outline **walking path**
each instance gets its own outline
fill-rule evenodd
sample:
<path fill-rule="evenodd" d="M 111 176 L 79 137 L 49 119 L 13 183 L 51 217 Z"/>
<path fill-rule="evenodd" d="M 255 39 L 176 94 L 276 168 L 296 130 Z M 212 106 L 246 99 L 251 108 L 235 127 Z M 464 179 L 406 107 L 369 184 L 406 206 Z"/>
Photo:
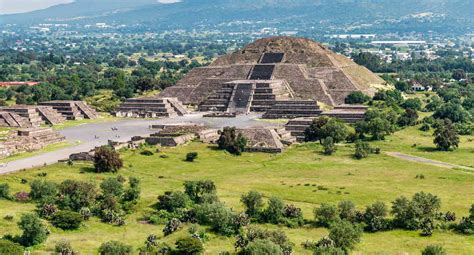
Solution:
<path fill-rule="evenodd" d="M 65 139 L 72 144 L 78 141 L 82 142 L 78 145 L 61 149 L 51 152 L 41 154 L 30 157 L 9 162 L 8 164 L 0 165 L 0 174 L 4 174 L 17 171 L 56 163 L 60 160 L 64 160 L 68 158 L 70 154 L 89 151 L 98 146 L 105 145 L 111 140 L 121 142 L 129 141 L 134 136 L 145 136 L 157 131 L 155 130 L 150 130 L 149 126 L 155 124 L 188 123 L 204 124 L 212 128 L 221 128 L 227 126 L 234 126 L 240 128 L 244 128 L 261 126 L 274 126 L 277 124 L 257 121 L 261 114 L 256 114 L 240 115 L 235 118 L 203 118 L 201 113 L 187 115 L 170 118 L 148 120 L 134 119 L 129 119 L 118 121 L 87 124 L 77 126 L 58 131 L 67 138 Z M 116 128 L 118 130 L 111 130 Z"/>
<path fill-rule="evenodd" d="M 472 171 L 474 171 L 474 168 L 470 167 L 463 166 L 447 163 L 433 160 L 415 156 L 405 154 L 397 152 L 386 152 L 387 155 L 401 159 L 414 162 L 427 164 L 435 166 L 454 169 L 454 168 Z"/>

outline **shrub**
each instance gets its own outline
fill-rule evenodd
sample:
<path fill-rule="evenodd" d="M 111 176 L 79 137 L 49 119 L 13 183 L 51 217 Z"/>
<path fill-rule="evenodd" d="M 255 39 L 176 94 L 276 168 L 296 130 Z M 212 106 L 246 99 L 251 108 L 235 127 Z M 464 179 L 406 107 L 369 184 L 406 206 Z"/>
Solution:
<path fill-rule="evenodd" d="M 225 235 L 230 235 L 235 234 L 240 226 L 236 224 L 235 220 L 237 216 L 233 213 L 231 209 L 227 207 L 222 203 L 218 202 L 213 203 L 207 203 L 196 206 L 196 217 L 199 223 L 203 225 L 211 226 L 212 230 Z"/>
<path fill-rule="evenodd" d="M 158 238 L 156 235 L 152 234 L 148 236 L 144 247 L 139 248 L 139 254 L 142 255 L 149 255 L 154 254 L 167 255 L 171 254 L 172 250 L 170 246 L 166 243 L 158 242 Z"/>
<path fill-rule="evenodd" d="M 96 201 L 97 193 L 95 185 L 91 183 L 73 180 L 64 180 L 59 186 L 59 197 L 62 198 L 58 200 L 58 204 L 61 209 L 74 211 L 78 211 L 84 207 L 89 207 Z"/>
<path fill-rule="evenodd" d="M 111 177 L 110 177 L 106 179 L 100 184 L 100 188 L 102 189 L 102 193 L 106 196 L 112 196 L 119 197 L 123 194 L 124 190 L 122 182 L 120 182 L 117 178 Z"/>
<path fill-rule="evenodd" d="M 38 212 L 41 217 L 45 218 L 49 218 L 51 217 L 58 212 L 58 209 L 56 205 L 52 203 L 43 203 L 45 204 L 40 205 L 39 212 Z"/>
<path fill-rule="evenodd" d="M 241 155 L 241 154 L 244 150 L 247 144 L 247 140 L 241 133 L 237 134 L 236 129 L 235 127 L 224 127 L 223 131 L 219 131 L 220 136 L 217 142 L 218 144 L 218 148 L 222 150 L 225 150 L 232 154 L 237 155 Z"/>
<path fill-rule="evenodd" d="M 209 202 L 214 202 L 218 200 L 216 194 L 216 187 L 213 181 L 207 180 L 203 180 L 205 181 L 185 181 L 184 186 L 185 192 L 192 201 L 199 204 L 200 203 Z"/>
<path fill-rule="evenodd" d="M 266 222 L 272 223 L 275 224 L 279 223 L 283 216 L 283 210 L 285 205 L 281 199 L 277 197 L 271 197 L 268 202 L 268 204 L 267 208 L 263 211 L 263 216 Z"/>
<path fill-rule="evenodd" d="M 195 238 L 187 237 L 188 238 L 183 238 L 176 241 L 176 250 L 177 254 L 186 255 L 192 255 L 201 254 L 204 250 L 204 248 L 202 244 L 199 240 Z"/>
<path fill-rule="evenodd" d="M 65 240 L 60 240 L 55 246 L 55 250 L 56 254 L 63 255 L 74 255 L 79 253 L 75 252 L 71 245 L 69 241 Z"/>
<path fill-rule="evenodd" d="M 57 227 L 64 230 L 74 230 L 79 228 L 83 220 L 83 217 L 78 213 L 70 211 L 61 211 L 53 215 L 51 222 L 53 226 Z"/>
<path fill-rule="evenodd" d="M 187 208 L 191 203 L 191 202 L 188 196 L 184 193 L 180 191 L 176 191 L 174 192 L 167 192 L 163 195 L 158 196 L 158 209 L 167 210 L 165 211 L 173 212 L 181 208 Z"/>
<path fill-rule="evenodd" d="M 314 209 L 314 214 L 316 223 L 320 226 L 327 227 L 328 227 L 333 223 L 339 219 L 337 210 L 336 206 L 324 203 L 322 203 L 320 207 Z"/>
<path fill-rule="evenodd" d="M 22 245 L 27 246 L 32 246 L 43 243 L 47 239 L 48 231 L 44 224 L 43 224 L 41 220 L 37 215 L 31 213 L 27 213 L 22 215 L 20 220 L 18 223 L 18 227 L 23 231 L 20 237 L 20 241 Z"/>
<path fill-rule="evenodd" d="M 345 103 L 348 104 L 362 104 L 368 102 L 370 99 L 370 97 L 359 91 L 357 91 L 349 94 L 345 99 Z"/>
<path fill-rule="evenodd" d="M 416 111 L 420 111 L 422 108 L 422 101 L 420 99 L 416 98 L 412 98 L 404 101 L 401 105 L 404 109 L 411 109 Z"/>
<path fill-rule="evenodd" d="M 194 162 L 195 158 L 196 160 L 198 156 L 198 153 L 196 152 L 189 152 L 188 154 L 187 152 L 186 159 L 184 159 L 188 162 Z"/>
<path fill-rule="evenodd" d="M 410 108 L 407 108 L 403 114 L 398 118 L 398 125 L 402 127 L 409 126 L 413 126 L 417 124 L 417 121 L 419 117 L 417 111 Z"/>
<path fill-rule="evenodd" d="M 164 235 L 167 236 L 173 233 L 178 230 L 181 226 L 181 221 L 175 218 L 174 218 L 169 221 L 168 222 L 165 226 L 163 230 Z"/>
<path fill-rule="evenodd" d="M 340 201 L 338 205 L 339 217 L 340 219 L 350 221 L 348 222 L 353 222 L 356 220 L 356 216 L 357 212 L 354 203 L 350 201 Z"/>
<path fill-rule="evenodd" d="M 449 119 L 445 119 L 436 129 L 433 135 L 435 136 L 434 141 L 433 141 L 436 145 L 439 150 L 447 151 L 451 149 L 455 149 L 458 147 L 459 143 L 459 137 L 457 132 L 454 126 L 450 120 Z"/>
<path fill-rule="evenodd" d="M 92 215 L 92 214 L 91 210 L 87 207 L 82 207 L 84 208 L 81 208 L 79 212 L 81 216 L 85 221 L 89 220 Z"/>
<path fill-rule="evenodd" d="M 16 199 L 14 200 L 20 202 L 24 203 L 27 202 L 31 200 L 30 196 L 31 195 L 27 192 L 22 191 L 20 192 L 15 193 L 14 198 Z"/>
<path fill-rule="evenodd" d="M 411 201 L 403 196 L 398 198 L 392 202 L 392 210 L 391 212 L 394 217 L 393 221 L 396 227 L 412 230 L 420 229 L 422 227 L 422 223 L 426 218 L 435 219 L 439 214 L 439 210 L 441 206 L 441 202 L 439 198 L 429 193 L 420 192 L 414 195 Z"/>
<path fill-rule="evenodd" d="M 447 253 L 442 246 L 438 245 L 429 245 L 422 251 L 422 255 L 447 255 Z"/>
<path fill-rule="evenodd" d="M 293 246 L 284 232 L 278 230 L 274 231 L 265 230 L 253 227 L 248 227 L 245 232 L 243 231 L 237 236 L 237 240 L 233 247 L 244 249 L 250 243 L 254 242 L 258 240 L 268 240 L 279 246 L 281 251 L 284 255 L 288 255 L 292 254 Z"/>
<path fill-rule="evenodd" d="M 240 200 L 244 205 L 246 209 L 245 211 L 248 216 L 252 217 L 257 217 L 261 211 L 263 207 L 263 198 L 262 194 L 256 191 L 250 191 L 246 194 L 242 195 L 241 200 Z"/>
<path fill-rule="evenodd" d="M 30 184 L 31 189 L 30 193 L 30 197 L 34 200 L 38 200 L 50 198 L 55 198 L 58 192 L 57 186 L 55 183 L 43 180 L 33 180 Z"/>
<path fill-rule="evenodd" d="M 335 247 L 340 248 L 346 252 L 348 252 L 354 248 L 360 241 L 362 234 L 362 229 L 358 226 L 354 225 L 349 222 L 345 221 L 340 221 L 330 226 L 329 233 L 329 238 L 334 241 Z"/>
<path fill-rule="evenodd" d="M 355 150 L 354 157 L 359 160 L 365 158 L 367 158 L 371 150 L 369 144 L 360 140 L 357 140 L 355 144 Z"/>
<path fill-rule="evenodd" d="M 23 255 L 24 253 L 24 248 L 20 245 L 18 244 L 8 240 L 4 240 L 0 239 L 0 254 L 11 255 Z"/>
<path fill-rule="evenodd" d="M 326 137 L 322 142 L 322 143 L 324 150 L 324 154 L 328 155 L 332 155 L 337 149 L 337 147 L 335 145 L 332 137 Z"/>
<path fill-rule="evenodd" d="M 367 206 L 364 215 L 365 222 L 367 226 L 367 230 L 373 232 L 384 230 L 388 228 L 388 222 L 384 219 L 387 215 L 387 211 L 388 211 L 386 206 L 385 203 L 381 202 L 375 202 L 374 204 Z"/>
<path fill-rule="evenodd" d="M 100 173 L 103 172 L 116 172 L 121 168 L 123 167 L 123 162 L 121 158 L 120 160 L 120 156 L 119 153 L 107 146 L 103 146 L 101 147 L 100 147 L 95 150 L 94 159 L 94 165 L 96 172 Z"/>
<path fill-rule="evenodd" d="M 127 255 L 132 254 L 133 251 L 132 246 L 127 245 L 122 243 L 118 241 L 109 241 L 104 243 L 100 246 L 99 251 L 100 255 Z"/>
<path fill-rule="evenodd" d="M 11 199 L 10 193 L 10 189 L 9 184 L 5 183 L 1 183 L 0 186 L 0 199 Z"/>
<path fill-rule="evenodd" d="M 7 221 L 12 221 L 14 218 L 14 216 L 10 214 L 8 214 L 4 216 L 3 219 Z"/>
<path fill-rule="evenodd" d="M 342 142 L 349 136 L 349 132 L 345 124 L 341 121 L 337 119 L 327 117 L 323 116 L 325 117 L 320 117 L 314 120 L 312 124 L 305 130 L 305 141 L 309 142 L 314 141 L 319 141 L 322 143 L 323 139 L 330 137 L 332 138 L 334 143 Z"/>
<path fill-rule="evenodd" d="M 257 240 L 248 244 L 239 254 L 244 255 L 262 255 L 266 254 L 279 255 L 283 255 L 282 251 L 278 245 L 274 243 L 269 240 Z"/>

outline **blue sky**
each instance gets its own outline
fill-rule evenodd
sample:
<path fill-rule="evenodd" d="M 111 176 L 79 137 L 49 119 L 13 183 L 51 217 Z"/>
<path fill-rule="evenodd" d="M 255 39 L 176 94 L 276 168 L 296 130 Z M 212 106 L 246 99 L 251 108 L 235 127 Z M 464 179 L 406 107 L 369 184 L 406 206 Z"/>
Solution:
<path fill-rule="evenodd" d="M 27 12 L 40 9 L 43 9 L 57 4 L 73 2 L 73 0 L 0 0 L 0 14 L 19 13 L 23 12 Z M 176 2 L 176 0 L 160 0 L 160 2 Z"/>

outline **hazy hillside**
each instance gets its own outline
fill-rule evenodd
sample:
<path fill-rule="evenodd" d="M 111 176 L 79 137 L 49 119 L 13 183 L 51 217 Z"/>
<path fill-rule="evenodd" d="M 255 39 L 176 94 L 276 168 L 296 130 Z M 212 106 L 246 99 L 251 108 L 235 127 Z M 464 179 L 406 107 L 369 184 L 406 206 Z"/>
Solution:
<path fill-rule="evenodd" d="M 373 27 L 377 29 L 384 28 L 388 29 L 417 30 L 424 28 L 428 30 L 448 30 L 473 31 L 473 15 L 474 3 L 470 0 L 321 0 L 216 0 L 184 0 L 180 3 L 168 4 L 160 4 L 153 0 L 126 1 L 100 0 L 79 0 L 75 3 L 56 6 L 43 10 L 25 14 L 0 16 L 0 21 L 4 23 L 19 23 L 45 21 L 57 21 L 92 22 L 103 21 L 130 24 L 140 23 L 154 25 L 156 29 L 165 28 L 190 28 L 197 25 L 216 25 L 222 23 L 243 20 L 269 22 L 273 24 L 292 22 L 297 28 L 303 24 L 322 22 L 329 25 L 347 24 L 354 22 L 360 22 L 377 23 L 379 27 Z"/>

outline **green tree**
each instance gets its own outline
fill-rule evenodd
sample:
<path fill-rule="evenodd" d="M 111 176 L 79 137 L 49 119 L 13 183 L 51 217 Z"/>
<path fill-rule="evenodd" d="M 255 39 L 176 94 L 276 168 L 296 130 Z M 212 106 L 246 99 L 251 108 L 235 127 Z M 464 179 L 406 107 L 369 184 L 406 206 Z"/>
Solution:
<path fill-rule="evenodd" d="M 329 238 L 334 241 L 335 247 L 341 248 L 347 253 L 354 248 L 360 241 L 362 234 L 362 229 L 358 226 L 352 224 L 352 223 L 345 221 L 340 221 L 335 223 L 330 227 L 329 232 Z"/>
<path fill-rule="evenodd" d="M 328 155 L 332 155 L 337 149 L 337 147 L 335 145 L 332 137 L 328 137 L 324 139 L 323 140 L 322 144 L 324 149 L 324 154 Z"/>
<path fill-rule="evenodd" d="M 356 218 L 357 212 L 355 205 L 352 201 L 341 201 L 340 203 L 339 201 L 338 207 L 339 215 L 340 219 L 345 220 L 350 222 L 354 222 Z"/>
<path fill-rule="evenodd" d="M 370 97 L 364 94 L 364 93 L 360 91 L 356 91 L 351 93 L 345 98 L 345 103 L 348 104 L 363 104 L 369 101 L 370 99 Z"/>
<path fill-rule="evenodd" d="M 461 104 L 453 102 L 449 102 L 442 105 L 437 109 L 433 115 L 434 118 L 439 119 L 448 119 L 455 123 L 458 122 L 467 122 L 469 121 L 471 117 L 469 113 L 463 108 Z"/>
<path fill-rule="evenodd" d="M 277 197 L 271 197 L 268 202 L 268 207 L 264 210 L 263 214 L 266 221 L 267 222 L 275 224 L 279 223 L 279 222 L 283 217 L 283 210 L 285 205 L 283 201 L 279 198 Z"/>
<path fill-rule="evenodd" d="M 204 180 L 202 181 L 185 181 L 184 186 L 185 192 L 192 201 L 196 203 L 213 202 L 218 200 L 217 197 L 216 192 L 216 187 L 213 181 L 208 180 Z"/>
<path fill-rule="evenodd" d="M 240 133 L 237 134 L 235 127 L 226 127 L 221 131 L 219 131 L 220 136 L 217 142 L 218 144 L 218 148 L 222 150 L 225 150 L 232 154 L 237 155 L 241 155 L 247 145 L 247 139 Z"/>
<path fill-rule="evenodd" d="M 355 151 L 354 156 L 355 158 L 361 160 L 359 159 L 367 158 L 370 152 L 370 147 L 368 143 L 360 140 L 357 140 L 355 144 Z"/>
<path fill-rule="evenodd" d="M 283 253 L 281 249 L 278 245 L 274 243 L 269 240 L 264 240 L 258 239 L 248 244 L 239 254 L 244 255 L 283 255 Z"/>
<path fill-rule="evenodd" d="M 404 101 L 401 105 L 404 109 L 412 109 L 418 111 L 420 111 L 422 108 L 422 101 L 418 98 L 412 98 Z"/>
<path fill-rule="evenodd" d="M 244 205 L 246 209 L 245 211 L 248 216 L 253 217 L 257 217 L 261 211 L 263 207 L 263 197 L 261 193 L 251 190 L 253 191 L 250 191 L 246 194 L 242 195 L 241 200 L 241 201 Z"/>
<path fill-rule="evenodd" d="M 123 194 L 124 190 L 123 184 L 116 178 L 112 177 L 108 177 L 108 178 L 101 182 L 100 187 L 104 196 L 114 196 L 119 197 Z"/>
<path fill-rule="evenodd" d="M 314 214 L 316 223 L 320 226 L 327 227 L 328 227 L 335 222 L 339 220 L 338 213 L 336 206 L 330 204 L 324 203 L 322 203 L 320 207 L 314 209 Z"/>
<path fill-rule="evenodd" d="M 96 172 L 100 173 L 103 172 L 117 172 L 123 166 L 123 162 L 121 158 L 120 157 L 119 153 L 107 146 L 103 146 L 101 147 L 100 147 L 95 150 L 94 159 L 94 165 Z"/>
<path fill-rule="evenodd" d="M 440 150 L 447 151 L 451 149 L 456 149 L 459 145 L 459 137 L 457 132 L 456 129 L 453 124 L 449 119 L 446 119 L 440 123 L 437 127 L 433 135 L 435 137 L 433 142 L 437 147 Z"/>
<path fill-rule="evenodd" d="M 409 90 L 410 90 L 410 86 L 407 82 L 403 81 L 397 81 L 395 84 L 395 88 L 400 91 L 405 92 Z"/>
<path fill-rule="evenodd" d="M 398 125 L 402 127 L 409 126 L 413 126 L 417 124 L 418 116 L 419 118 L 417 111 L 410 108 L 407 108 L 403 114 L 399 117 L 398 121 Z"/>
<path fill-rule="evenodd" d="M 361 52 L 352 56 L 355 62 L 360 65 L 364 66 L 370 70 L 374 72 L 378 72 L 380 69 L 382 65 L 382 61 L 377 55 L 367 52 Z"/>
<path fill-rule="evenodd" d="M 5 199 L 11 199 L 10 193 L 10 189 L 9 184 L 5 183 L 1 183 L 0 186 L 0 198 Z"/>
<path fill-rule="evenodd" d="M 187 238 L 182 238 L 176 241 L 176 250 L 177 254 L 184 255 L 193 255 L 202 254 L 204 250 L 204 248 L 200 240 L 196 239 L 197 238 L 185 237 Z"/>
<path fill-rule="evenodd" d="M 342 142 L 348 137 L 349 132 L 346 126 L 343 122 L 339 120 L 334 118 L 329 118 L 324 116 L 314 120 L 312 124 L 305 130 L 305 141 L 309 142 L 314 141 L 320 141 L 321 144 L 324 138 L 331 137 L 334 143 Z"/>
<path fill-rule="evenodd" d="M 51 221 L 52 225 L 58 228 L 65 230 L 74 230 L 79 228 L 83 220 L 83 219 L 80 213 L 69 211 L 61 211 L 56 213 L 55 213 L 52 217 Z"/>
<path fill-rule="evenodd" d="M 109 241 L 102 244 L 101 245 L 99 249 L 99 254 L 102 255 L 131 255 L 133 252 L 132 246 L 124 244 L 118 241 Z"/>
<path fill-rule="evenodd" d="M 42 222 L 40 218 L 36 215 L 31 213 L 22 214 L 20 221 L 18 222 L 18 226 L 23 232 L 20 237 L 20 241 L 22 245 L 27 246 L 32 246 L 37 245 L 42 243 L 47 240 L 48 235 L 48 231 L 46 227 Z"/>

